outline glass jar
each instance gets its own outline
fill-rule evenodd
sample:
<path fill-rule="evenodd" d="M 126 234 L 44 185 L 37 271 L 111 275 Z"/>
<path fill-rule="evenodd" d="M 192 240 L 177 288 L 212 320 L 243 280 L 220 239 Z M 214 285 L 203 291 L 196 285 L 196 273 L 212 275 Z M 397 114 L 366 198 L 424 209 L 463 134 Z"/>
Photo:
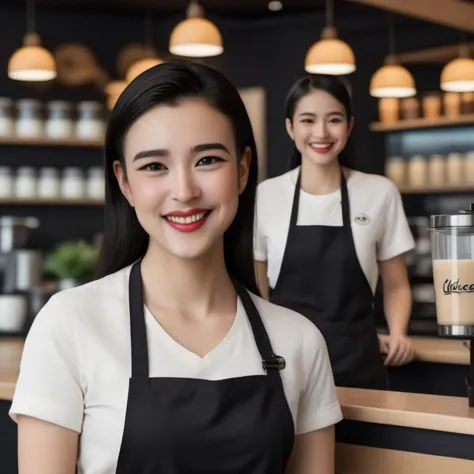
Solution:
<path fill-rule="evenodd" d="M 464 175 L 466 184 L 474 185 L 474 151 L 469 151 L 471 152 L 466 153 L 464 159 Z"/>
<path fill-rule="evenodd" d="M 79 199 L 84 197 L 85 193 L 85 183 L 82 170 L 77 167 L 66 167 L 63 171 L 61 185 L 61 196 L 66 199 Z"/>
<path fill-rule="evenodd" d="M 446 169 L 447 182 L 451 185 L 456 186 L 463 184 L 464 180 L 464 168 L 465 162 L 463 156 L 459 153 L 450 153 L 447 158 Z"/>
<path fill-rule="evenodd" d="M 40 169 L 38 183 L 38 189 L 37 191 L 38 197 L 45 198 L 58 198 L 61 193 L 61 181 L 59 175 L 59 170 L 55 168 L 47 167 Z"/>
<path fill-rule="evenodd" d="M 105 195 L 105 179 L 103 169 L 100 167 L 94 167 L 89 169 L 86 193 L 88 198 L 95 199 L 104 199 Z"/>
<path fill-rule="evenodd" d="M 93 101 L 85 101 L 79 103 L 77 107 L 78 111 L 78 119 L 76 125 L 76 137 L 80 139 L 89 140 L 104 140 L 105 126 L 103 115 L 103 107 L 101 103 Z"/>
<path fill-rule="evenodd" d="M 17 101 L 17 108 L 18 112 L 15 127 L 15 135 L 22 138 L 38 138 L 43 136 L 43 122 L 41 114 L 41 102 L 33 99 L 22 99 Z"/>
<path fill-rule="evenodd" d="M 13 107 L 13 103 L 12 99 L 1 97 L 0 100 L 0 137 L 10 137 L 14 136 L 14 130 Z"/>
<path fill-rule="evenodd" d="M 408 160 L 407 173 L 407 177 L 408 185 L 413 188 L 422 188 L 427 185 L 428 177 L 428 163 L 426 157 L 422 155 L 414 155 Z"/>
<path fill-rule="evenodd" d="M 457 214 L 449 215 L 434 215 L 430 217 L 431 246 L 438 329 L 439 334 L 443 336 L 474 336 L 474 204 L 471 204 L 470 209 L 461 211 Z"/>
<path fill-rule="evenodd" d="M 0 198 L 10 198 L 13 196 L 14 184 L 14 180 L 13 173 L 11 168 L 2 166 L 0 169 Z"/>
<path fill-rule="evenodd" d="M 446 161 L 444 156 L 439 154 L 434 154 L 430 156 L 428 164 L 428 179 L 429 183 L 433 186 L 444 186 L 446 183 Z"/>
<path fill-rule="evenodd" d="M 37 183 L 36 170 L 31 167 L 21 167 L 17 169 L 14 193 L 16 198 L 32 198 L 36 197 L 37 189 Z"/>
<path fill-rule="evenodd" d="M 73 138 L 74 134 L 74 122 L 71 116 L 72 107 L 69 102 L 61 101 L 52 101 L 47 104 L 48 112 L 48 118 L 45 127 L 45 133 L 48 138 L 67 139 Z"/>
<path fill-rule="evenodd" d="M 406 185 L 406 161 L 401 157 L 391 157 L 387 159 L 386 168 L 386 175 L 398 188 L 402 187 Z"/>

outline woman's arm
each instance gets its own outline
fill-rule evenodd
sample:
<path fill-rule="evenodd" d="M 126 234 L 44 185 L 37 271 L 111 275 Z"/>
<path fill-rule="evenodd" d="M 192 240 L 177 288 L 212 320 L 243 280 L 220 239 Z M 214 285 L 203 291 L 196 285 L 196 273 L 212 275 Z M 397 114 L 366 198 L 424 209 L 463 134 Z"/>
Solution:
<path fill-rule="evenodd" d="M 74 474 L 76 471 L 76 464 L 78 448 L 78 433 L 66 428 L 28 416 L 18 415 L 17 419 L 18 427 L 18 452 L 19 474 Z"/>
<path fill-rule="evenodd" d="M 322 429 L 297 436 L 295 440 L 294 448 L 287 467 L 286 474 L 335 474 L 335 432 L 334 425 Z"/>
<path fill-rule="evenodd" d="M 388 365 L 401 365 L 410 362 L 414 356 L 414 350 L 407 336 L 407 332 L 412 306 L 412 299 L 411 290 L 407 273 L 406 260 L 405 255 L 399 255 L 399 256 L 380 262 L 380 270 L 383 287 L 384 303 L 384 309 L 389 329 L 390 335 L 380 337 L 382 351 L 387 354 L 385 362 Z"/>
<path fill-rule="evenodd" d="M 76 328 L 72 321 L 74 317 L 74 307 L 65 307 L 59 294 L 52 296 L 35 318 L 26 338 L 22 354 L 20 370 L 9 414 L 18 425 L 18 461 L 20 474 L 74 474 L 78 452 L 78 440 L 83 424 L 85 399 L 81 382 L 83 375 Z"/>
<path fill-rule="evenodd" d="M 261 294 L 264 299 L 269 300 L 269 286 L 267 274 L 267 261 L 261 261 L 255 260 L 255 267 L 257 283 Z"/>

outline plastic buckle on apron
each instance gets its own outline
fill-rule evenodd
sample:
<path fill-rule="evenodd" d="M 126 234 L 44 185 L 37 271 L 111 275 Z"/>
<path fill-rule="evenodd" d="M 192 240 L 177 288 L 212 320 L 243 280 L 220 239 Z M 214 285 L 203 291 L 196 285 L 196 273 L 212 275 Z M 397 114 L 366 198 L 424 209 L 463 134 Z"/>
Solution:
<path fill-rule="evenodd" d="M 272 369 L 283 370 L 286 366 L 286 362 L 284 358 L 283 357 L 274 355 L 273 357 L 266 359 L 265 358 L 262 362 L 262 366 L 264 370 Z"/>

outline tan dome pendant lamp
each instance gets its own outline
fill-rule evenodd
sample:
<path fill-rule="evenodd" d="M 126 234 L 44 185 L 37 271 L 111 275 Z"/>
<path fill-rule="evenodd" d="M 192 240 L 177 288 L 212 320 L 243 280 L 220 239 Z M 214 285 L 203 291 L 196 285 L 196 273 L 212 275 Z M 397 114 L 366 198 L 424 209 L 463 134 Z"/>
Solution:
<path fill-rule="evenodd" d="M 447 63 L 441 72 L 440 83 L 441 89 L 448 92 L 456 92 L 460 93 L 465 92 L 470 92 L 474 91 L 474 59 L 470 58 L 470 52 L 467 44 L 463 43 L 460 47 L 460 56 Z"/>
<path fill-rule="evenodd" d="M 130 82 L 143 72 L 148 69 L 164 62 L 157 54 L 153 46 L 152 31 L 153 30 L 151 16 L 147 15 L 145 18 L 145 56 L 137 61 L 131 65 L 127 71 L 126 76 L 126 82 L 129 83 Z"/>
<path fill-rule="evenodd" d="M 13 53 L 8 62 L 8 77 L 13 80 L 32 82 L 43 82 L 52 80 L 57 77 L 56 63 L 53 55 L 46 49 L 41 46 L 40 38 L 35 30 L 35 13 L 33 0 L 26 1 L 27 23 L 27 33 L 25 34 L 22 47 Z"/>
<path fill-rule="evenodd" d="M 394 18 L 392 14 L 389 14 L 389 54 L 386 58 L 384 66 L 378 69 L 372 77 L 370 83 L 370 95 L 379 98 L 404 98 L 416 95 L 415 81 L 411 73 L 405 68 L 397 63 L 395 52 L 395 39 Z"/>
<path fill-rule="evenodd" d="M 169 44 L 169 53 L 179 56 L 200 58 L 217 56 L 223 53 L 224 50 L 222 36 L 216 25 L 204 17 L 204 11 L 200 4 L 195 0 L 191 0 L 187 9 L 186 15 L 186 19 L 176 25 L 171 34 Z"/>
<path fill-rule="evenodd" d="M 356 70 L 355 56 L 350 46 L 337 37 L 337 31 L 334 25 L 334 0 L 326 0 L 326 25 L 321 34 L 321 40 L 317 41 L 307 52 L 305 60 L 305 70 L 310 73 L 317 74 L 342 75 L 350 74 Z"/>

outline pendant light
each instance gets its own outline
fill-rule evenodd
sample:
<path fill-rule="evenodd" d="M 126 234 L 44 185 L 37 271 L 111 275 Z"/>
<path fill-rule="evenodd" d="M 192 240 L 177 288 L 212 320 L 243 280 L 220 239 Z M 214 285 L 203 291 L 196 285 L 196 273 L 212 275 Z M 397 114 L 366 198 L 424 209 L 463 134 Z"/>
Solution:
<path fill-rule="evenodd" d="M 122 80 L 116 80 L 108 83 L 105 88 L 105 92 L 107 96 L 107 109 L 112 110 L 120 95 L 127 86 L 127 82 Z"/>
<path fill-rule="evenodd" d="M 23 46 L 14 53 L 10 58 L 8 64 L 8 77 L 13 80 L 35 82 L 48 81 L 54 79 L 57 75 L 55 59 L 51 53 L 41 46 L 40 38 L 35 31 L 35 19 L 34 4 L 32 0 L 27 2 L 27 32 L 24 37 Z"/>
<path fill-rule="evenodd" d="M 474 91 L 474 60 L 470 56 L 469 48 L 466 44 L 462 44 L 460 48 L 460 56 L 446 64 L 441 73 L 440 86 L 442 90 L 452 92 L 469 92 Z"/>
<path fill-rule="evenodd" d="M 394 19 L 392 14 L 389 14 L 389 54 L 386 59 L 384 65 L 375 72 L 370 81 L 370 95 L 379 98 L 404 98 L 414 96 L 416 92 L 415 82 L 413 77 L 407 69 L 397 63 L 395 52 L 395 42 Z"/>
<path fill-rule="evenodd" d="M 126 73 L 126 82 L 130 82 L 142 73 L 148 69 L 164 62 L 156 53 L 155 49 L 153 48 L 152 29 L 153 29 L 151 17 L 148 14 L 145 18 L 144 33 L 145 31 L 145 42 L 144 57 L 132 64 L 128 69 Z"/>
<path fill-rule="evenodd" d="M 321 34 L 321 40 L 317 41 L 307 52 L 305 60 L 305 70 L 310 73 L 316 74 L 343 75 L 351 73 L 356 70 L 355 57 L 351 47 L 337 37 L 337 31 L 334 25 L 334 0 L 326 0 L 326 25 Z"/>
<path fill-rule="evenodd" d="M 222 54 L 224 50 L 222 37 L 218 28 L 210 21 L 204 17 L 204 11 L 200 4 L 195 0 L 191 0 L 186 12 L 186 19 L 175 26 L 170 37 L 169 50 L 173 55 L 192 57 L 210 57 Z"/>

